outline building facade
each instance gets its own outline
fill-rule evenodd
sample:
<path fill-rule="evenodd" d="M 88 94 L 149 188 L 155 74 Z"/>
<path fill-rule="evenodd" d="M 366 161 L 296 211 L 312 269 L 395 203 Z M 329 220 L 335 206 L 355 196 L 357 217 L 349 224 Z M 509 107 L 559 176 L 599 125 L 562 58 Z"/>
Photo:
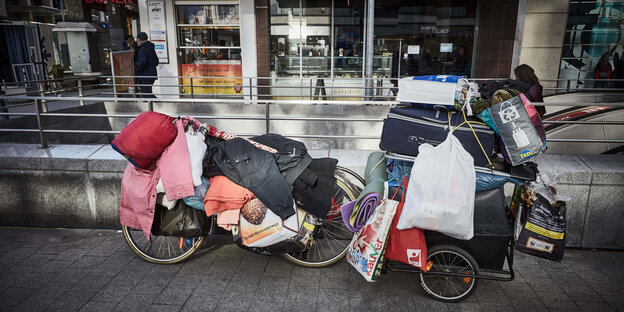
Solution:
<path fill-rule="evenodd" d="M 54 42 L 41 44 L 40 40 L 15 52 L 1 49 L 3 77 L 13 77 L 14 64 L 23 58 L 31 63 L 42 62 L 42 57 L 50 53 L 46 65 L 59 64 L 68 72 L 110 72 L 110 52 L 122 49 L 125 36 L 144 31 L 155 45 L 160 62 L 155 92 L 175 96 L 201 95 L 256 96 L 261 95 L 282 98 L 309 98 L 311 86 L 331 97 L 363 97 L 364 77 L 381 88 L 375 95 L 390 95 L 398 78 L 415 75 L 452 74 L 476 78 L 513 77 L 513 68 L 520 64 L 532 65 L 548 93 L 555 88 L 600 88 L 622 86 L 608 80 L 622 77 L 624 0 L 498 0 L 253 0 L 8 0 L 0 9 L 4 40 L 14 35 L 8 29 L 22 22 L 37 23 L 39 37 L 54 38 Z M 77 29 L 74 24 L 61 28 L 60 23 L 89 23 L 80 38 L 63 28 Z M 28 50 L 40 51 L 40 58 L 30 58 Z M 23 5 L 33 1 L 43 5 Z M 12 57 L 17 52 L 25 57 Z M 54 35 L 40 35 L 49 31 Z"/>

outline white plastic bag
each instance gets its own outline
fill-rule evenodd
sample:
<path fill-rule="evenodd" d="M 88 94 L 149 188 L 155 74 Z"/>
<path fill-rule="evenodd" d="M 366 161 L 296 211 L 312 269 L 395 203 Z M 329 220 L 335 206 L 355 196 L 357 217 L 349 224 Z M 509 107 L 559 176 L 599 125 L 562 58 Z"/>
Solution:
<path fill-rule="evenodd" d="M 162 179 L 159 179 L 159 180 L 156 187 L 157 193 L 157 204 L 167 207 L 170 210 L 174 208 L 177 202 L 177 200 L 169 201 L 166 195 L 162 181 Z"/>
<path fill-rule="evenodd" d="M 186 133 L 185 133 L 189 154 L 192 177 L 194 186 L 200 186 L 202 183 L 201 179 L 203 168 L 203 161 L 205 154 L 207 150 L 207 146 L 204 142 L 205 138 L 204 134 L 194 131 L 190 126 Z"/>
<path fill-rule="evenodd" d="M 299 211 L 293 203 L 293 209 L 297 212 L 285 220 L 283 220 L 269 209 L 257 198 L 252 198 L 241 210 L 241 214 L 239 226 L 239 230 L 243 244 L 249 247 L 267 247 L 283 241 L 293 237 L 299 233 Z"/>
<path fill-rule="evenodd" d="M 445 141 L 435 147 L 429 144 L 420 145 L 419 153 L 414 162 L 410 177 L 403 210 L 397 225 L 397 229 L 406 229 L 415 227 L 427 230 L 437 231 L 456 238 L 467 240 L 473 238 L 473 226 L 474 204 L 476 177 L 472 156 L 465 150 L 458 139 L 449 133 Z"/>

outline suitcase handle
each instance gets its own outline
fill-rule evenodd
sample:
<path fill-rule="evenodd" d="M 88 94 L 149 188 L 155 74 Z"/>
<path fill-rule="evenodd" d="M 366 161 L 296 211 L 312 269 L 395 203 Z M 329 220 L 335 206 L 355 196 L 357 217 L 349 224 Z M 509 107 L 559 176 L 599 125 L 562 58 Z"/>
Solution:
<path fill-rule="evenodd" d="M 429 140 L 423 137 L 417 136 L 408 136 L 408 142 L 411 143 L 416 143 L 419 145 L 427 143 L 434 145 L 439 145 L 442 141 Z"/>

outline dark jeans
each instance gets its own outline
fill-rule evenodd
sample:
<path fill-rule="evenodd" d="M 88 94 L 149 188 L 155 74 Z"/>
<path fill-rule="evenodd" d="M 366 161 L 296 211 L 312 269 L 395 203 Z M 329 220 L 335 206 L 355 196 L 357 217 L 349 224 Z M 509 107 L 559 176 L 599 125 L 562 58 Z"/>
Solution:
<path fill-rule="evenodd" d="M 0 99 L 0 112 L 5 113 L 9 112 L 8 111 L 6 107 L 5 101 L 2 99 Z M 5 120 L 9 119 L 9 116 L 5 115 L 0 115 L 0 120 Z M 4 91 L 2 90 L 0 90 L 0 95 L 4 95 Z"/>
<path fill-rule="evenodd" d="M 137 79 L 137 84 L 138 84 L 137 88 L 139 93 L 139 97 L 148 98 L 155 98 L 155 97 L 152 93 L 152 86 L 155 80 L 151 79 Z"/>

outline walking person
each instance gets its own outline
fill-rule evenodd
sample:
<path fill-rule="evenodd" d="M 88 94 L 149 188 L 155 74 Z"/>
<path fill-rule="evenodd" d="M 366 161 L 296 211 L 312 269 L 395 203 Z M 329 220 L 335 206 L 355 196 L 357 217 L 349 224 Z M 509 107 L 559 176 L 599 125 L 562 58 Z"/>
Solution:
<path fill-rule="evenodd" d="M 622 56 L 620 56 L 616 51 L 613 56 L 614 69 L 613 74 L 614 78 L 618 80 L 614 83 L 614 87 L 617 88 L 624 88 L 624 51 Z"/>
<path fill-rule="evenodd" d="M 521 64 L 514 69 L 514 72 L 516 79 L 529 85 L 529 91 L 525 94 L 531 102 L 543 102 L 543 96 L 542 94 L 543 88 L 539 82 L 538 78 L 535 74 L 534 69 L 528 65 L 524 64 Z M 544 116 L 546 112 L 545 106 L 540 105 L 535 107 L 540 117 Z"/>
<path fill-rule="evenodd" d="M 138 88 L 141 97 L 150 98 L 156 98 L 152 93 L 152 87 L 157 75 L 157 67 L 159 61 L 154 48 L 154 44 L 148 40 L 147 34 L 144 32 L 137 33 L 137 40 L 138 46 L 135 52 L 135 74 Z"/>
<path fill-rule="evenodd" d="M 601 79 L 594 82 L 594 88 L 609 88 L 609 81 L 606 80 L 611 79 L 612 67 L 609 61 L 609 53 L 604 53 L 601 57 L 599 61 L 594 70 L 594 79 Z"/>

